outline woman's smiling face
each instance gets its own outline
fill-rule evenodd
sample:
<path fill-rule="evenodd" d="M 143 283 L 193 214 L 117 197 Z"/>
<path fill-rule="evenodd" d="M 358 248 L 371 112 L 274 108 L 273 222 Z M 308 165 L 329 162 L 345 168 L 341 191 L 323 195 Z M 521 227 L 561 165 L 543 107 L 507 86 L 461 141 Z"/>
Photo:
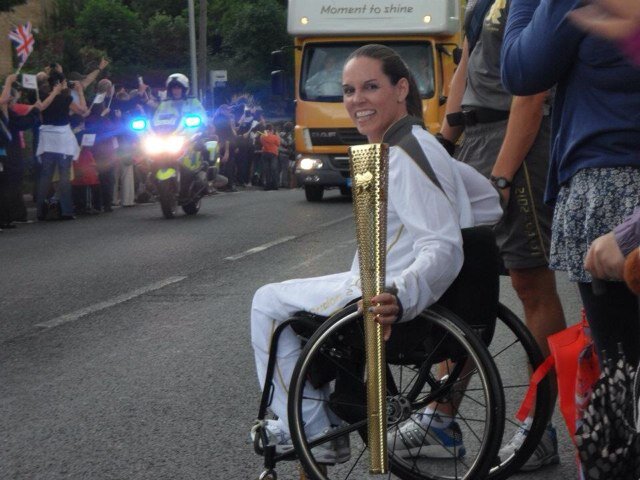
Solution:
<path fill-rule="evenodd" d="M 360 133 L 366 136 L 370 143 L 380 143 L 386 130 L 398 120 L 407 115 L 406 99 L 409 88 L 408 80 L 401 78 L 396 85 L 392 84 L 390 79 L 382 70 L 382 61 L 364 56 L 359 56 L 348 61 L 343 70 L 343 102 L 348 113 Z"/>

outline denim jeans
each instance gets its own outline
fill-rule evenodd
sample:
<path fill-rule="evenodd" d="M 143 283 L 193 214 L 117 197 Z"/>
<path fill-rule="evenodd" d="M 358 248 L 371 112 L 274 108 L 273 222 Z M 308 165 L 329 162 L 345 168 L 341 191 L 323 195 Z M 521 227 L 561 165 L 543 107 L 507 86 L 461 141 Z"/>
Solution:
<path fill-rule="evenodd" d="M 279 163 L 278 158 L 275 154 L 264 152 L 262 154 L 264 176 L 265 180 L 264 185 L 265 189 L 278 189 L 279 173 Z"/>
<path fill-rule="evenodd" d="M 112 211 L 113 195 L 115 183 L 115 165 L 109 163 L 98 165 L 98 173 L 100 184 L 100 195 L 96 202 L 95 207 L 97 210 Z"/>
<path fill-rule="evenodd" d="M 38 193 L 38 197 L 37 214 L 39 218 L 45 215 L 44 207 L 51 184 L 54 173 L 58 168 L 59 178 L 59 182 L 57 188 L 57 192 L 60 204 L 61 215 L 65 216 L 69 216 L 73 215 L 73 207 L 71 189 L 70 176 L 72 161 L 72 156 L 49 152 L 45 152 L 40 156 L 42 164 Z"/>

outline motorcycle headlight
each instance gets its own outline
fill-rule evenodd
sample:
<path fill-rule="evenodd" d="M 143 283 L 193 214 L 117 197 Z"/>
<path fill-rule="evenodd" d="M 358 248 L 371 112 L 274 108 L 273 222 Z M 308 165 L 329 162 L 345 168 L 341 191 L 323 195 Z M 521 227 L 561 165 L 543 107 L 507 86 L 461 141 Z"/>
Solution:
<path fill-rule="evenodd" d="M 162 152 L 163 150 L 161 138 L 154 136 L 148 136 L 142 139 L 142 147 L 144 152 L 150 155 L 154 155 Z"/>
<path fill-rule="evenodd" d="M 323 164 L 321 160 L 313 158 L 302 158 L 299 163 L 299 168 L 302 170 L 312 170 L 322 168 Z"/>
<path fill-rule="evenodd" d="M 170 154 L 177 154 L 183 149 L 185 142 L 185 138 L 179 135 L 174 135 L 166 137 L 152 135 L 144 138 L 142 142 L 142 147 L 145 153 L 149 155 Z"/>
<path fill-rule="evenodd" d="M 145 119 L 139 118 L 131 121 L 131 129 L 135 131 L 140 131 L 145 130 L 147 125 L 147 121 Z"/>
<path fill-rule="evenodd" d="M 202 118 L 198 115 L 186 115 L 184 119 L 184 123 L 187 128 L 194 128 L 198 127 L 202 125 Z"/>
<path fill-rule="evenodd" d="M 165 139 L 166 152 L 171 153 L 178 153 L 183 147 L 185 142 L 185 138 L 176 134 Z"/>

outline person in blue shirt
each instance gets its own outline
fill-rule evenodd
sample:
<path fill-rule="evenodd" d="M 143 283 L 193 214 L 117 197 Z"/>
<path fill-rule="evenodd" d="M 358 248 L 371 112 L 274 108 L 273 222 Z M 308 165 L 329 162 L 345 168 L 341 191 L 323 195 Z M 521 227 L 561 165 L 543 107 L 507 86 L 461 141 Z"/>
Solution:
<path fill-rule="evenodd" d="M 629 217 L 640 203 L 640 71 L 609 41 L 583 31 L 569 20 L 568 13 L 581 5 L 580 0 L 512 0 L 502 48 L 502 82 L 507 89 L 517 95 L 529 95 L 557 86 L 552 116 L 552 153 L 545 201 L 555 204 L 552 232 L 551 268 L 568 271 L 569 279 L 577 283 L 598 352 L 609 357 L 616 357 L 621 343 L 628 361 L 635 366 L 640 356 L 640 316 L 638 312 L 638 300 L 621 281 L 607 281 L 602 288 L 592 288 L 592 275 L 585 268 L 585 258 L 591 242 L 611 231 Z"/>

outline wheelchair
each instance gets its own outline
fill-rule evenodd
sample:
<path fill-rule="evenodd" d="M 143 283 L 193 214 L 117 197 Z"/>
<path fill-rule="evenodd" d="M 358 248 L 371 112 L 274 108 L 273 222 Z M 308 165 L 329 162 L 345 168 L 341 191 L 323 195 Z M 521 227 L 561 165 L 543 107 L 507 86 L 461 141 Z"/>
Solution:
<path fill-rule="evenodd" d="M 499 262 L 493 234 L 489 228 L 463 229 L 465 260 L 461 273 L 440 300 L 411 321 L 394 325 L 391 337 L 386 343 L 387 427 L 387 444 L 390 472 L 387 478 L 407 480 L 482 479 L 504 479 L 516 472 L 534 451 L 544 432 L 553 409 L 551 386 L 547 378 L 538 387 L 532 425 L 523 445 L 510 458 L 500 458 L 498 454 L 503 441 L 508 441 L 519 426 L 514 414 L 528 387 L 530 373 L 544 360 L 538 346 L 522 321 L 499 301 Z M 258 414 L 254 448 L 265 459 L 261 480 L 277 480 L 276 463 L 287 460 L 299 460 L 307 477 L 314 480 L 363 479 L 369 478 L 369 457 L 367 453 L 366 384 L 364 325 L 356 305 L 351 304 L 329 318 L 300 311 L 274 329 L 265 383 Z M 275 354 L 280 333 L 289 326 L 299 336 L 303 347 L 290 382 L 288 402 L 289 427 L 294 448 L 277 454 L 274 446 L 270 445 L 262 422 L 267 418 L 276 359 Z M 438 435 L 436 429 L 417 420 L 428 405 L 452 415 L 462 442 L 445 443 L 433 457 L 421 443 Z M 317 437 L 307 438 L 302 402 L 321 402 L 335 425 Z M 328 464 L 321 447 L 349 446 L 350 454 L 343 453 L 337 461 Z M 399 448 L 407 439 L 402 427 L 410 422 L 420 427 L 409 438 L 412 448 Z"/>

